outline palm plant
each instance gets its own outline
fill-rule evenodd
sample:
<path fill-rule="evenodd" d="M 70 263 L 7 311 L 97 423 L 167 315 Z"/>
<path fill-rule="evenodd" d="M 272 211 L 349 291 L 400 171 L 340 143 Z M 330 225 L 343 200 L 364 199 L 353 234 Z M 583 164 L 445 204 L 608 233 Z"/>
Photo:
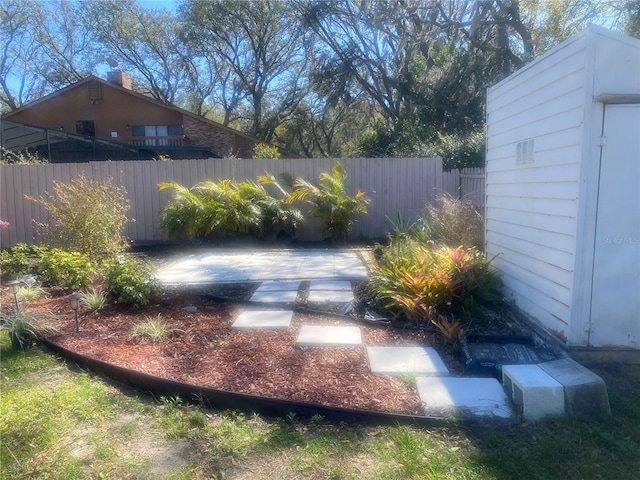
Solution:
<path fill-rule="evenodd" d="M 262 210 L 262 225 L 263 235 L 267 237 L 276 235 L 282 231 L 292 235 L 296 232 L 295 231 L 304 220 L 303 216 L 299 209 L 293 208 L 287 201 L 289 194 L 276 180 L 272 174 L 266 173 L 257 179 L 260 185 L 269 185 L 275 188 L 279 194 L 278 198 L 268 195 L 258 201 Z M 285 182 L 290 182 L 293 180 L 285 175 L 283 177 Z"/>
<path fill-rule="evenodd" d="M 354 196 L 349 196 L 345 191 L 346 171 L 339 162 L 335 162 L 332 169 L 331 173 L 324 172 L 320 174 L 318 186 L 302 178 L 295 179 L 293 183 L 294 190 L 289 195 L 287 201 L 291 203 L 297 200 L 307 201 L 311 206 L 309 213 L 320 218 L 323 229 L 334 242 L 344 243 L 352 229 L 356 214 L 367 214 L 366 206 L 369 202 L 365 193 L 358 190 Z"/>

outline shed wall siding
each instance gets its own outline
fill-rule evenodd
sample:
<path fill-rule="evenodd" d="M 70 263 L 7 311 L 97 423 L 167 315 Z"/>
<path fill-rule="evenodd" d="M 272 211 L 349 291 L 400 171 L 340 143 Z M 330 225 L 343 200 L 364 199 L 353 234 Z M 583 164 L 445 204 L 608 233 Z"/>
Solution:
<path fill-rule="evenodd" d="M 506 294 L 512 297 L 518 306 L 562 337 L 566 337 L 571 315 L 572 286 L 575 261 L 575 241 L 583 131 L 586 64 L 586 42 L 580 36 L 576 40 L 537 61 L 489 90 L 487 104 L 487 167 L 486 250 L 489 257 L 495 257 L 494 264 L 500 269 Z M 534 140 L 533 163 L 516 164 L 517 143 L 527 140 Z"/>

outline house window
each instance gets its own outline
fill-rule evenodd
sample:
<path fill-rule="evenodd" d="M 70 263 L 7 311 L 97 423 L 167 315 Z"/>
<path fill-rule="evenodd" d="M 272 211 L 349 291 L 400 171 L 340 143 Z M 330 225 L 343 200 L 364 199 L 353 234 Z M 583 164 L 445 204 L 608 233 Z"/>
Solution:
<path fill-rule="evenodd" d="M 132 136 L 137 137 L 147 137 L 143 140 L 139 141 L 135 141 L 135 145 L 160 146 L 175 146 L 180 145 L 180 140 L 167 138 L 170 136 L 177 136 L 181 134 L 181 125 L 136 125 L 131 127 Z M 150 138 L 152 137 L 160 137 L 158 138 Z"/>
<path fill-rule="evenodd" d="M 93 120 L 77 120 L 76 123 L 76 132 L 79 134 L 85 135 L 93 137 L 95 136 L 95 125 Z"/>

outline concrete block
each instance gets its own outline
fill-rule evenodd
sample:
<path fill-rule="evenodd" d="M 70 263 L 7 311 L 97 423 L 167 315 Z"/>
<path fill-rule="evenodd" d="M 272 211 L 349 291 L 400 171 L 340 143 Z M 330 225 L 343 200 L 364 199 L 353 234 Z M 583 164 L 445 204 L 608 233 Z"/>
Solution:
<path fill-rule="evenodd" d="M 569 358 L 547 362 L 537 365 L 563 386 L 564 390 L 566 411 L 568 415 L 586 419 L 611 414 L 606 386 L 601 377 Z"/>
<path fill-rule="evenodd" d="M 561 415 L 565 414 L 564 397 L 564 390 L 562 385 L 536 365 L 506 365 L 502 367 L 503 385 L 507 394 L 525 419 L 529 421 L 537 421 L 549 415 Z"/>

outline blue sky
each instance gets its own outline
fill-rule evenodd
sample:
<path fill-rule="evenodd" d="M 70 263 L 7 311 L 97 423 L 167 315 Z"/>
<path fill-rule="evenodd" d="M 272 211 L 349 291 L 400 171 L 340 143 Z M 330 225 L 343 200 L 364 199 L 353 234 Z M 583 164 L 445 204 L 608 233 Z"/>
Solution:
<path fill-rule="evenodd" d="M 178 3 L 176 0 L 137 0 L 137 3 L 146 8 L 153 9 L 159 8 L 163 8 L 173 12 L 176 10 Z"/>

